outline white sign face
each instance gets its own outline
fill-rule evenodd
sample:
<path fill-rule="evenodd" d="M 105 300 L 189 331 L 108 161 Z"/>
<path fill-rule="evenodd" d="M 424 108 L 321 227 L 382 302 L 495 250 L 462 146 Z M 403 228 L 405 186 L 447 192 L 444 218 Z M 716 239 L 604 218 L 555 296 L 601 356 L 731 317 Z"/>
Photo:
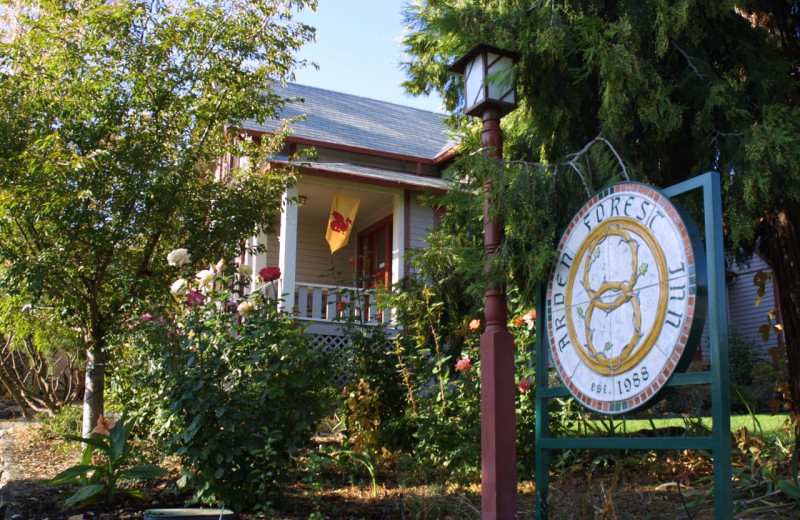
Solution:
<path fill-rule="evenodd" d="M 607 414 L 619 414 L 638 408 L 656 395 L 673 374 L 687 346 L 694 319 L 698 288 L 695 270 L 695 251 L 686 225 L 668 198 L 650 186 L 636 183 L 622 183 L 611 186 L 590 199 L 573 218 L 559 245 L 557 258 L 549 283 L 547 296 L 548 328 L 551 354 L 558 374 L 573 396 L 586 407 Z"/>

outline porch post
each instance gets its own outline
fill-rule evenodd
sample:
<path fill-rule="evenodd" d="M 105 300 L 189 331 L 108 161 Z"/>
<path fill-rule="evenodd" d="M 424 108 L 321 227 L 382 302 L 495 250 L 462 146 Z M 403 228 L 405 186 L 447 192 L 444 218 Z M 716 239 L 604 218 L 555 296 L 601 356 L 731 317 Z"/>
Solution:
<path fill-rule="evenodd" d="M 406 206 L 404 193 L 394 194 L 393 201 L 392 252 L 391 267 L 392 277 L 391 282 L 395 285 L 405 274 L 405 265 L 404 261 L 407 231 L 406 227 L 407 223 Z"/>
<path fill-rule="evenodd" d="M 291 186 L 284 192 L 281 203 L 282 205 L 281 222 L 279 236 L 279 267 L 281 271 L 280 295 L 282 299 L 280 310 L 287 312 L 291 312 L 295 304 L 296 267 L 298 217 L 298 206 L 295 201 L 298 194 L 297 186 Z"/>

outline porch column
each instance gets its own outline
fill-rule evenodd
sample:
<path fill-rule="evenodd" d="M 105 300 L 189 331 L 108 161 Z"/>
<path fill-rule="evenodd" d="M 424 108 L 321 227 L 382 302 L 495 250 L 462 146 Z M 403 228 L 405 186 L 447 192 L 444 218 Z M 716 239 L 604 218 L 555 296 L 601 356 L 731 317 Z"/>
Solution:
<path fill-rule="evenodd" d="M 393 200 L 392 251 L 391 268 L 392 276 L 391 283 L 396 284 L 405 274 L 405 264 L 404 260 L 407 231 L 407 221 L 405 194 L 403 193 L 394 194 Z"/>
<path fill-rule="evenodd" d="M 291 312 L 295 305 L 296 263 L 298 218 L 298 206 L 296 202 L 298 191 L 296 186 L 292 186 L 285 191 L 282 198 L 282 205 L 281 222 L 279 236 L 279 267 L 281 271 L 280 295 L 283 299 L 280 306 L 281 311 Z"/>

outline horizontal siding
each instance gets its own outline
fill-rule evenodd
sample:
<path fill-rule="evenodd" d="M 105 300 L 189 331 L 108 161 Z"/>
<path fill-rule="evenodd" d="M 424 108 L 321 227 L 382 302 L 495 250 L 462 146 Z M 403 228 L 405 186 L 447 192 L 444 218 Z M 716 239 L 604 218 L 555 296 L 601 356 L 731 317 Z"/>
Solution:
<path fill-rule="evenodd" d="M 754 341 L 762 356 L 766 357 L 767 350 L 777 345 L 777 337 L 771 333 L 768 343 L 764 343 L 758 328 L 767 323 L 767 313 L 776 308 L 774 286 L 771 280 L 766 283 L 764 296 L 758 306 L 756 306 L 758 288 L 753 282 L 755 274 L 760 271 L 771 272 L 769 267 L 759 256 L 755 255 L 751 258 L 749 265 L 741 266 L 729 266 L 729 271 L 736 274 L 735 278 L 727 285 L 727 306 L 729 329 L 737 331 L 746 338 Z M 709 358 L 709 325 L 707 319 L 700 346 L 703 350 L 703 359 L 707 362 Z"/>
<path fill-rule="evenodd" d="M 433 226 L 434 222 L 434 217 L 433 210 L 420 204 L 419 199 L 416 195 L 412 195 L 410 205 L 409 225 L 410 227 L 409 237 L 410 247 L 415 248 L 426 247 L 428 243 L 424 240 Z"/>
<path fill-rule="evenodd" d="M 392 207 L 387 205 L 380 207 L 369 214 L 359 212 L 348 245 L 331 255 L 324 233 L 327 225 L 327 214 L 301 219 L 298 224 L 296 282 L 303 283 L 351 286 L 355 284 L 354 267 L 350 265 L 350 258 L 357 258 L 357 239 L 359 232 L 392 214 Z M 408 214 L 410 248 L 426 247 L 425 237 L 434 224 L 434 213 L 431 209 L 420 204 L 417 196 L 412 194 Z M 268 251 L 250 262 L 256 271 L 262 267 L 279 265 L 279 241 L 276 234 L 259 237 L 259 243 L 266 241 Z M 402 225 L 402 222 L 395 222 L 395 225 Z"/>
<path fill-rule="evenodd" d="M 777 341 L 774 334 L 770 335 L 769 341 L 765 344 L 759 330 L 761 326 L 767 324 L 768 313 L 776 307 L 773 284 L 771 280 L 767 281 L 763 298 L 756 308 L 755 304 L 758 298 L 758 288 L 753 282 L 755 274 L 761 271 L 771 273 L 770 269 L 761 258 L 754 256 L 749 266 L 733 269 L 739 275 L 728 285 L 730 326 L 744 336 L 754 341 L 764 355 L 768 349 L 776 345 Z"/>
<path fill-rule="evenodd" d="M 356 258 L 357 236 L 355 231 L 351 233 L 348 245 L 332 254 L 325 238 L 327 220 L 323 219 L 319 221 L 301 221 L 298 226 L 297 249 L 297 268 L 296 281 L 300 282 L 331 285 L 352 285 L 354 274 L 354 269 L 349 263 L 350 258 Z"/>

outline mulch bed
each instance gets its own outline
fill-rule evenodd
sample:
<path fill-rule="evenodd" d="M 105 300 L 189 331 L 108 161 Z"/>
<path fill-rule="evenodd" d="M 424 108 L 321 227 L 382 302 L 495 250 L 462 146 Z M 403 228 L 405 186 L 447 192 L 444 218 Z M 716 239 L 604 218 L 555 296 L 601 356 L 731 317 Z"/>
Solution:
<path fill-rule="evenodd" d="M 672 520 L 682 518 L 713 519 L 713 500 L 706 500 L 687 506 L 683 505 L 707 493 L 709 483 L 677 485 L 678 480 L 671 476 L 648 475 L 646 471 L 594 473 L 576 471 L 555 477 L 550 489 L 550 518 L 556 519 L 625 519 Z M 141 519 L 146 509 L 164 507 L 184 507 L 187 496 L 176 492 L 173 477 L 147 483 L 143 490 L 150 499 L 122 501 L 114 507 L 100 506 L 78 511 L 62 511 L 62 489 L 37 484 L 36 480 L 49 478 L 75 463 L 81 454 L 67 445 L 37 435 L 38 424 L 28 423 L 13 429 L 12 455 L 15 479 L 7 483 L 0 492 L 4 501 L 0 508 L 0 518 L 19 520 L 50 520 Z M 326 486 L 315 494 L 301 483 L 286 489 L 286 499 L 271 518 L 278 520 L 306 520 L 316 509 L 328 520 L 363 519 L 387 520 L 392 519 L 478 519 L 480 515 L 479 486 L 461 487 L 391 485 L 380 490 L 378 498 L 373 498 L 371 486 L 365 482 L 361 485 Z M 519 519 L 533 518 L 534 484 L 525 481 L 519 488 Z M 800 518 L 800 506 L 748 517 L 765 519 Z M 242 520 L 254 520 L 263 516 L 241 514 Z"/>

